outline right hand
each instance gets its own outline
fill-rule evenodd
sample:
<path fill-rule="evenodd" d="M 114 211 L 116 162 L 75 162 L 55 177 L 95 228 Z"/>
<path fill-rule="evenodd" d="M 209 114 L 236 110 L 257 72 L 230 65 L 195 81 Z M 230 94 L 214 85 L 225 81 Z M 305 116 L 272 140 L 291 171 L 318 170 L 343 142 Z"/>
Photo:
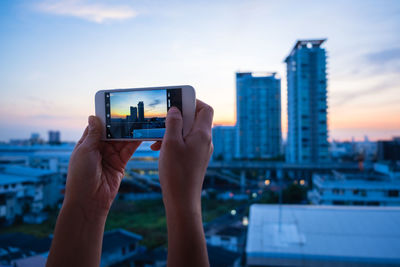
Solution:
<path fill-rule="evenodd" d="M 182 135 L 183 123 L 182 116 L 179 110 L 175 107 L 170 108 L 166 118 L 166 131 L 162 142 L 156 142 L 150 147 L 154 150 L 160 150 L 159 165 L 159 176 L 163 194 L 163 198 L 167 211 L 171 208 L 175 210 L 181 208 L 185 210 L 198 211 L 201 207 L 201 197 L 202 187 L 206 171 L 213 149 L 211 129 L 213 117 L 213 109 L 208 105 L 197 99 L 195 120 L 189 133 L 184 139 Z"/>

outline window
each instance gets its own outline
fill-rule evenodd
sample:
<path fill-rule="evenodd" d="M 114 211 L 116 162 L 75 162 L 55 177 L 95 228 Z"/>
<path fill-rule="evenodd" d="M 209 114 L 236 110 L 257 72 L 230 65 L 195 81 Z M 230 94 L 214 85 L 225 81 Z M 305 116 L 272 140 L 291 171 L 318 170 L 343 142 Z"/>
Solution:
<path fill-rule="evenodd" d="M 136 248 L 136 244 L 133 243 L 129 245 L 129 251 L 134 251 Z"/>
<path fill-rule="evenodd" d="M 346 203 L 343 201 L 333 201 L 333 205 L 343 205 Z"/>
<path fill-rule="evenodd" d="M 122 255 L 125 255 L 126 253 L 126 248 L 124 247 L 122 247 Z"/>
<path fill-rule="evenodd" d="M 390 197 L 399 197 L 399 191 L 397 190 L 388 190 L 387 194 L 389 198 Z"/>

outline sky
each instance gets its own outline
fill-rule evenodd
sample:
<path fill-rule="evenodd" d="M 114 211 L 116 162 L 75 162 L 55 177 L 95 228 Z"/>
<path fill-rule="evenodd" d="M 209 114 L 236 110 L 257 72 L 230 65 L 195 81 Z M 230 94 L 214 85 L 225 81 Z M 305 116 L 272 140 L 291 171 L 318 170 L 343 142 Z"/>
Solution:
<path fill-rule="evenodd" d="M 167 112 L 166 94 L 166 90 L 152 90 L 150 91 L 142 91 L 120 92 L 110 94 L 110 110 L 112 118 L 123 118 L 125 119 L 127 115 L 130 115 L 130 106 L 137 107 L 140 100 L 144 105 L 144 118 L 159 117 L 165 117 Z"/>
<path fill-rule="evenodd" d="M 286 84 L 284 59 L 289 53 L 297 39 L 327 38 L 325 45 L 328 55 L 328 116 L 329 138 L 338 140 L 361 139 L 367 134 L 371 140 L 388 139 L 400 133 L 400 1 L 377 0 L 331 1 L 202 1 L 102 0 L 98 1 L 82 0 L 9 0 L 0 1 L 0 130 L 0 140 L 5 141 L 11 138 L 27 138 L 33 132 L 38 132 L 46 139 L 48 130 L 60 130 L 62 140 L 74 141 L 79 138 L 87 122 L 87 117 L 94 112 L 94 94 L 100 89 L 174 85 L 188 84 L 194 86 L 198 98 L 211 105 L 215 110 L 214 123 L 231 125 L 235 123 L 235 71 L 267 71 L 278 72 L 282 80 L 282 125 L 284 138 L 287 130 Z"/>

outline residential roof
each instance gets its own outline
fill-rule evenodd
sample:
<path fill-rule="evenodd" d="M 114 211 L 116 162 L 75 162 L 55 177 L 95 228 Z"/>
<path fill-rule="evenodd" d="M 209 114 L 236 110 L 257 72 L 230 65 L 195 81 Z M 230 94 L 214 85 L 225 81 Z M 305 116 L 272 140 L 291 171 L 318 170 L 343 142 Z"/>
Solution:
<path fill-rule="evenodd" d="M 6 249 L 9 247 L 15 247 L 25 251 L 33 251 L 37 253 L 41 253 L 49 251 L 51 243 L 51 239 L 49 237 L 43 238 L 39 238 L 31 235 L 20 233 L 9 233 L 5 234 L 0 234 L 0 248 Z"/>
<path fill-rule="evenodd" d="M 240 254 L 238 253 L 227 250 L 221 247 L 207 245 L 208 256 L 210 265 L 211 266 L 225 267 L 229 267 L 233 266 L 235 261 L 236 261 L 240 258 Z"/>
<path fill-rule="evenodd" d="M 39 177 L 47 175 L 56 174 L 57 172 L 55 171 L 43 169 L 33 168 L 24 166 L 16 165 L 5 165 L 1 166 L 0 170 L 2 173 L 15 175 L 22 176 L 35 177 Z"/>
<path fill-rule="evenodd" d="M 139 235 L 125 230 L 123 229 L 117 229 L 115 230 L 104 232 L 103 241 L 102 253 L 115 250 L 117 248 L 128 246 L 133 243 L 142 240 L 142 236 Z"/>
<path fill-rule="evenodd" d="M 238 237 L 244 234 L 245 233 L 245 229 L 242 227 L 239 228 L 239 227 L 228 226 L 228 227 L 223 228 L 219 230 L 216 234 L 216 235 L 225 236 L 234 236 Z"/>
<path fill-rule="evenodd" d="M 247 256 L 247 264 L 279 265 L 284 263 L 292 265 L 306 265 L 313 261 L 336 262 L 345 262 L 389 264 L 400 264 L 400 227 L 400 207 L 365 207 L 341 206 L 281 205 L 281 222 L 279 219 L 280 205 L 271 205 L 253 204 L 250 209 L 250 221 L 248 229 L 246 250 Z"/>
<path fill-rule="evenodd" d="M 30 257 L 13 260 L 13 263 L 15 267 L 33 267 L 31 266 L 40 267 L 45 267 L 46 265 L 47 258 L 41 255 L 36 255 Z"/>
<path fill-rule="evenodd" d="M 314 176 L 313 179 L 313 183 L 321 188 L 330 189 L 336 188 L 353 189 L 362 189 L 383 190 L 396 189 L 400 190 L 400 180 L 396 181 L 396 180 L 392 181 L 388 180 L 387 181 L 383 180 L 375 180 L 353 179 L 346 179 L 342 180 L 336 179 L 324 179 L 322 175 L 322 177 Z"/>
<path fill-rule="evenodd" d="M 0 173 L 0 185 L 5 185 L 16 184 L 20 183 L 33 182 L 34 183 L 38 181 L 38 179 L 33 177 L 23 177 L 15 175 L 8 174 L 4 174 Z"/>

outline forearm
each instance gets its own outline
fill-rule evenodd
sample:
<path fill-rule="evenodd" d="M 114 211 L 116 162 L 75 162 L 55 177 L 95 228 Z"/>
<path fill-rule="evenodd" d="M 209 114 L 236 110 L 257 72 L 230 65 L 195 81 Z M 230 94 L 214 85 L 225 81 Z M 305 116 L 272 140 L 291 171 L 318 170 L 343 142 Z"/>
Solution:
<path fill-rule="evenodd" d="M 189 266 L 200 267 L 209 266 L 207 251 L 201 215 L 201 204 L 194 208 L 187 207 L 183 208 L 171 207 L 166 207 L 168 235 L 168 266 Z"/>
<path fill-rule="evenodd" d="M 50 252 L 47 263 L 47 267 L 58 266 L 94 266 L 98 267 L 100 263 L 102 242 L 106 218 L 105 216 L 101 216 L 89 219 L 79 207 L 66 204 L 64 204 L 58 217 Z"/>

